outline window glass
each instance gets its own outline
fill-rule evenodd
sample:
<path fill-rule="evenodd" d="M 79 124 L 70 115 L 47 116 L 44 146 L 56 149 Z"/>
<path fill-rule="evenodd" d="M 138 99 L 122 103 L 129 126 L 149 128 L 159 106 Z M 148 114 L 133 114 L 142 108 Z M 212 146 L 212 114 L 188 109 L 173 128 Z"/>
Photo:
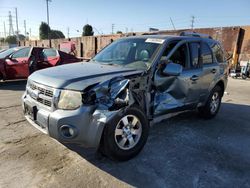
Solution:
<path fill-rule="evenodd" d="M 213 43 L 211 47 L 214 55 L 214 56 L 216 59 L 218 63 L 224 62 L 224 58 L 223 51 L 220 45 L 215 43 L 214 44 Z"/>
<path fill-rule="evenodd" d="M 202 43 L 201 50 L 201 60 L 203 64 L 209 64 L 213 63 L 212 55 L 211 51 L 209 47 L 206 43 Z"/>
<path fill-rule="evenodd" d="M 29 56 L 30 48 L 25 48 L 21 49 L 13 54 L 12 58 L 14 59 L 17 58 L 21 58 L 28 57 Z"/>
<path fill-rule="evenodd" d="M 131 67 L 141 69 L 146 69 L 150 67 L 153 59 L 157 51 L 161 44 L 160 44 L 156 42 L 147 40 L 148 39 L 142 39 L 128 38 L 126 39 L 118 40 L 114 42 L 105 48 L 93 58 L 93 61 L 103 64 L 116 65 Z"/>
<path fill-rule="evenodd" d="M 172 55 L 172 56 L 168 59 L 174 63 L 179 64 L 183 66 L 183 68 L 186 68 L 188 63 L 188 52 L 187 45 L 185 44 L 181 45 Z"/>
<path fill-rule="evenodd" d="M 45 58 L 48 57 L 53 57 L 57 56 L 57 53 L 55 49 L 44 49 L 43 52 L 43 54 Z"/>
<path fill-rule="evenodd" d="M 194 68 L 198 68 L 199 66 L 199 55 L 200 47 L 200 43 L 197 42 L 193 42 L 189 44 L 190 55 L 191 61 L 191 67 Z"/>

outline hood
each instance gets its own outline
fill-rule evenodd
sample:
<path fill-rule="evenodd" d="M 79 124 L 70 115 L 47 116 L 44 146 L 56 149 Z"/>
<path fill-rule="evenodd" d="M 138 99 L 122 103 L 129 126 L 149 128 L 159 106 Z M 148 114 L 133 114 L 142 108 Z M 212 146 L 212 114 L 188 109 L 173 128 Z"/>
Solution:
<path fill-rule="evenodd" d="M 125 76 L 133 74 L 138 74 L 142 72 L 141 70 L 127 68 L 120 66 L 107 65 L 91 62 L 82 62 L 80 63 L 76 63 L 58 66 L 41 70 L 35 72 L 29 76 L 29 80 L 49 86 L 56 88 L 76 90 L 83 90 L 88 86 L 97 83 L 105 81 L 114 77 L 121 76 Z"/>

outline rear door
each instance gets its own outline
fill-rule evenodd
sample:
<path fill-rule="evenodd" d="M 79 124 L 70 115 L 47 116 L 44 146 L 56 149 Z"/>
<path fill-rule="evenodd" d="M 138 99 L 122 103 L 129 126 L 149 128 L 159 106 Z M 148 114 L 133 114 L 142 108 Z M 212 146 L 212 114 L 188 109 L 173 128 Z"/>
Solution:
<path fill-rule="evenodd" d="M 51 66 L 55 66 L 60 60 L 60 57 L 58 51 L 55 49 L 50 48 L 48 49 L 44 49 L 43 51 L 44 61 L 49 63 Z"/>
<path fill-rule="evenodd" d="M 164 53 L 162 54 L 166 54 L 166 60 L 163 62 L 171 62 L 179 64 L 183 66 L 183 72 L 178 76 L 166 76 L 162 74 L 162 70 L 165 65 L 163 64 L 157 67 L 154 77 L 154 90 L 155 88 L 154 97 L 154 102 L 153 106 L 154 110 L 154 116 L 161 115 L 171 112 L 188 109 L 195 107 L 199 100 L 200 96 L 200 78 L 202 70 L 199 60 L 200 43 L 198 42 L 182 41 L 176 44 L 171 51 L 169 48 L 170 44 L 167 45 L 166 50 L 171 52 Z"/>
<path fill-rule="evenodd" d="M 31 48 L 29 47 L 25 47 L 27 48 L 23 48 L 13 53 L 10 57 L 5 60 L 6 62 L 6 72 L 7 78 L 11 79 L 20 78 L 27 78 L 29 75 L 29 59 Z"/>

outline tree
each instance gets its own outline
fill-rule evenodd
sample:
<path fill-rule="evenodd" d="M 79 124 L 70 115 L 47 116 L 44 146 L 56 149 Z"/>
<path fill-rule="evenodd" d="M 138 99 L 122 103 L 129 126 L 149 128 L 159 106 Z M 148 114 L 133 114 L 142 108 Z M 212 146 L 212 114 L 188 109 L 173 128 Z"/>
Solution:
<path fill-rule="evenodd" d="M 23 34 L 19 34 L 18 36 L 20 41 L 26 40 L 26 38 Z"/>
<path fill-rule="evenodd" d="M 88 24 L 87 24 L 83 27 L 83 31 L 82 36 L 93 36 L 94 34 L 92 26 Z"/>
<path fill-rule="evenodd" d="M 123 34 L 122 31 L 117 31 L 116 34 Z"/>
<path fill-rule="evenodd" d="M 50 38 L 49 37 L 49 33 L 51 32 L 51 30 L 48 24 L 44 22 L 42 22 L 39 28 L 39 36 L 41 40 L 46 39 Z"/>
<path fill-rule="evenodd" d="M 7 42 L 9 44 L 17 44 L 17 38 L 14 34 L 13 36 L 7 36 L 5 40 L 5 42 Z"/>
<path fill-rule="evenodd" d="M 64 34 L 61 31 L 57 30 L 52 30 L 47 23 L 43 22 L 42 22 L 39 29 L 39 35 L 41 40 L 46 39 L 50 39 L 48 38 L 52 39 L 65 38 Z"/>
<path fill-rule="evenodd" d="M 60 31 L 58 30 L 51 30 L 50 34 L 50 38 L 53 39 L 65 38 L 64 34 Z"/>
<path fill-rule="evenodd" d="M 0 40 L 0 42 L 4 42 L 5 40 L 5 38 L 1 37 Z"/>

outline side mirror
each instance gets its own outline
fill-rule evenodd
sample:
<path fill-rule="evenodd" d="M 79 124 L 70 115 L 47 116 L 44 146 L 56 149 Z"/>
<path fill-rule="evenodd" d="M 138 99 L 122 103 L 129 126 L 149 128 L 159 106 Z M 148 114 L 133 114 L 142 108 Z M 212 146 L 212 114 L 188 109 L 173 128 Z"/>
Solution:
<path fill-rule="evenodd" d="M 179 76 L 181 73 L 183 69 L 182 65 L 174 63 L 171 61 L 169 61 L 163 70 L 163 74 L 167 76 Z"/>

